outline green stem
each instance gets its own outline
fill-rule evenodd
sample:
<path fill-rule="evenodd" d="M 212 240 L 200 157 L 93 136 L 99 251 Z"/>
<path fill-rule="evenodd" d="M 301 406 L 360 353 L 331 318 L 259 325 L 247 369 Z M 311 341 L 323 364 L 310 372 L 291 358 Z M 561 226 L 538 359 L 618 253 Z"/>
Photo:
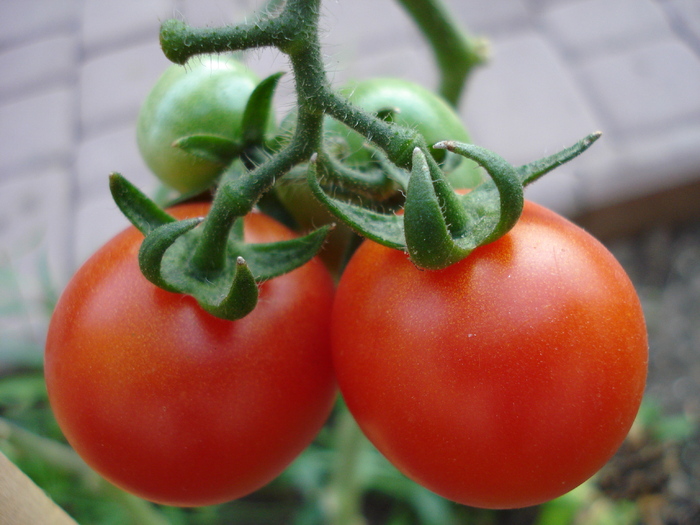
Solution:
<path fill-rule="evenodd" d="M 365 523 L 361 510 L 362 487 L 358 475 L 361 453 L 365 438 L 357 424 L 344 404 L 338 414 L 338 419 L 334 432 L 334 448 L 336 452 L 327 493 L 327 506 L 330 525 L 361 525 Z"/>
<path fill-rule="evenodd" d="M 410 170 L 413 151 L 418 146 L 427 153 L 428 149 L 423 137 L 414 130 L 387 122 L 349 102 L 347 99 L 328 89 L 322 102 L 324 112 L 338 120 L 367 138 L 386 153 L 387 157 L 400 168 Z"/>
<path fill-rule="evenodd" d="M 54 440 L 40 436 L 26 430 L 3 418 L 0 418 L 0 438 L 15 446 L 28 456 L 35 456 L 40 457 L 47 463 L 61 470 L 77 474 L 89 484 L 94 485 L 99 477 L 69 446 Z"/>
<path fill-rule="evenodd" d="M 440 72 L 440 86 L 439 90 L 442 96 L 455 107 L 459 104 L 460 98 L 469 75 L 474 68 L 486 61 L 486 45 L 484 40 L 470 36 L 454 24 L 454 17 L 441 0 L 398 0 L 412 17 L 432 47 Z"/>
<path fill-rule="evenodd" d="M 0 417 L 0 440 L 4 440 L 16 447 L 25 455 L 40 458 L 47 464 L 64 471 L 76 474 L 90 487 L 118 502 L 128 511 L 132 518 L 132 522 L 141 525 L 169 525 L 168 521 L 148 502 L 121 490 L 104 480 L 87 465 L 70 446 L 30 432 Z"/>
<path fill-rule="evenodd" d="M 321 148 L 321 130 L 324 112 L 365 136 L 386 152 L 388 158 L 402 168 L 409 169 L 413 150 L 416 146 L 428 151 L 419 134 L 412 130 L 392 125 L 357 107 L 332 90 L 325 71 L 318 34 L 320 0 L 288 0 L 282 12 L 275 18 L 262 18 L 237 26 L 221 28 L 192 28 L 179 21 L 167 20 L 161 27 L 161 44 L 166 55 L 172 61 L 182 64 L 195 54 L 243 50 L 263 46 L 275 46 L 289 57 L 295 80 L 299 113 L 297 132 L 290 146 L 296 153 L 297 162 L 305 161 Z M 255 175 L 261 175 L 256 169 Z"/>

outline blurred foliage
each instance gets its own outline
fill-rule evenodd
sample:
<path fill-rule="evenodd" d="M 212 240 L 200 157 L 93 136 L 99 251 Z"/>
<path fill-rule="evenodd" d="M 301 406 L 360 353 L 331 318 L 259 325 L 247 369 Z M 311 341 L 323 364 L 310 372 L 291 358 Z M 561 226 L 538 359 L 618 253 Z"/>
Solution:
<path fill-rule="evenodd" d="M 540 507 L 507 511 L 488 511 L 469 508 L 451 503 L 411 482 L 390 465 L 362 435 L 356 427 L 350 426 L 350 437 L 355 440 L 352 479 L 360 495 L 361 512 L 367 524 L 398 525 L 445 525 L 456 524 L 493 525 L 607 525 L 640 524 L 639 493 L 628 500 L 618 495 L 609 498 L 594 479 L 566 495 Z M 48 454 L 43 452 L 43 446 L 50 442 L 61 447 L 60 454 L 75 455 L 66 445 L 49 408 L 41 368 L 27 367 L 13 370 L 0 379 L 0 449 L 72 516 L 80 523 L 97 525 L 142 524 L 132 508 L 134 499 L 81 468 L 69 468 L 75 458 L 56 461 L 55 450 Z M 171 525 L 261 524 L 323 525 L 329 523 L 329 508 L 336 503 L 335 470 L 342 460 L 338 432 L 348 414 L 340 401 L 333 416 L 316 440 L 279 478 L 263 489 L 243 499 L 223 505 L 193 509 L 184 509 L 139 503 L 148 507 L 153 515 Z M 684 442 L 696 434 L 695 426 L 681 417 L 664 417 L 653 403 L 646 403 L 630 436 L 633 441 L 640 435 L 651 436 L 653 443 Z M 29 442 L 28 435 L 41 440 L 41 446 Z M 23 435 L 21 428 L 32 433 Z"/>

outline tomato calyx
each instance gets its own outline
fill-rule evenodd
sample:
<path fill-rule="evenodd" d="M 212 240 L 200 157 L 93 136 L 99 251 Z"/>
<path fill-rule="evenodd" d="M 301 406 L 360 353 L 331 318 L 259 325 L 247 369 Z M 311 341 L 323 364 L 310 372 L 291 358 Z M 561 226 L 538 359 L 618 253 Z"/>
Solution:
<path fill-rule="evenodd" d="M 242 126 L 243 134 L 240 141 L 234 140 L 220 135 L 204 133 L 195 133 L 178 138 L 173 142 L 172 146 L 181 149 L 187 153 L 221 166 L 222 171 L 237 158 L 255 162 L 260 155 L 259 152 L 266 150 L 268 137 L 266 135 L 273 110 L 273 97 L 279 81 L 285 72 L 279 72 L 269 76 L 260 82 L 252 92 L 246 104 L 242 120 Z"/>
<path fill-rule="evenodd" d="M 477 247 L 494 241 L 506 234 L 518 222 L 523 206 L 523 188 L 558 166 L 571 160 L 585 151 L 601 136 L 601 132 L 595 132 L 562 151 L 519 167 L 513 166 L 495 153 L 474 145 L 450 141 L 439 142 L 432 147 L 451 151 L 477 162 L 490 175 L 490 179 L 465 195 L 457 195 L 431 157 L 418 148 L 414 149 L 412 170 L 406 186 L 406 198 L 403 216 L 395 213 L 387 214 L 335 198 L 323 190 L 314 161 L 310 165 L 307 180 L 315 196 L 338 218 L 348 224 L 360 234 L 382 245 L 407 252 L 415 265 L 425 269 L 443 269 L 465 258 Z"/>
<path fill-rule="evenodd" d="M 249 210 L 237 213 L 225 203 L 215 201 L 208 217 L 182 220 L 178 221 L 146 196 L 119 174 L 112 174 L 109 179 L 112 195 L 119 208 L 135 227 L 146 236 L 139 250 L 139 265 L 143 275 L 156 286 L 168 291 L 193 296 L 204 310 L 217 317 L 229 320 L 241 319 L 255 308 L 258 298 L 258 284 L 298 268 L 313 258 L 321 247 L 333 225 L 325 225 L 300 238 L 269 243 L 245 243 L 243 233 L 243 217 Z M 242 169 L 240 162 L 235 165 Z"/>

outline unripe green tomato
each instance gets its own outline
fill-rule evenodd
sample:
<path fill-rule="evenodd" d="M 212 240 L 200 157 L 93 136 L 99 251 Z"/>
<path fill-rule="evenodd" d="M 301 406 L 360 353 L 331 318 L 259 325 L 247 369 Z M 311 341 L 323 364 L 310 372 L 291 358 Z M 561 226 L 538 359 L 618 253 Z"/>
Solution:
<path fill-rule="evenodd" d="M 137 129 L 137 140 L 140 152 L 147 165 L 162 182 L 183 193 L 206 189 L 218 176 L 224 167 L 219 163 L 204 159 L 173 146 L 173 142 L 183 137 L 194 134 L 208 134 L 217 135 L 239 143 L 242 138 L 242 118 L 250 95 L 261 80 L 243 64 L 231 56 L 222 54 L 194 57 L 184 66 L 176 65 L 170 66 L 159 79 L 144 102 L 138 118 Z"/>
<path fill-rule="evenodd" d="M 391 120 L 400 125 L 415 129 L 423 136 L 429 146 L 444 140 L 471 143 L 470 136 L 456 112 L 443 98 L 422 86 L 406 80 L 397 78 L 374 78 L 367 80 L 351 82 L 339 90 L 350 101 L 368 112 L 377 113 L 392 111 Z M 363 146 L 367 141 L 364 137 L 334 119 L 327 118 L 326 127 L 329 136 L 338 135 L 345 139 L 350 149 L 344 160 L 347 164 L 359 167 L 371 160 L 371 153 Z M 465 159 L 447 176 L 456 188 L 473 188 L 483 180 L 480 171 L 474 162 Z M 444 166 L 449 167 L 447 155 L 455 155 L 444 150 L 431 149 L 432 156 Z"/>

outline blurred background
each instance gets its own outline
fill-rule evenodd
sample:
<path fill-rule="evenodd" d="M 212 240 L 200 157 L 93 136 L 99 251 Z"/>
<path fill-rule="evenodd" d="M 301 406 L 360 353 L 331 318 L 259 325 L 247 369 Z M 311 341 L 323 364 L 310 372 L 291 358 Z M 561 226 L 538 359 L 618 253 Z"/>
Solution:
<path fill-rule="evenodd" d="M 692 427 L 700 416 L 700 196 L 700 1 L 694 0 L 444 0 L 466 30 L 489 41 L 490 61 L 473 74 L 459 110 L 476 143 L 496 151 L 514 164 L 525 163 L 568 146 L 594 130 L 603 130 L 603 137 L 586 154 L 528 188 L 527 196 L 577 221 L 606 242 L 630 273 L 644 302 L 651 338 L 651 365 L 648 396 L 664 417 L 679 417 Z M 140 104 L 168 63 L 158 48 L 159 22 L 173 17 L 201 27 L 228 24 L 251 15 L 262 2 L 255 0 L 0 0 L 0 376 L 40 366 L 44 336 L 51 306 L 74 270 L 100 245 L 127 224 L 109 197 L 107 175 L 117 170 L 149 194 L 159 189 L 137 152 L 134 125 Z M 323 4 L 323 43 L 329 75 L 336 86 L 353 77 L 400 76 L 435 89 L 438 77 L 428 46 L 401 7 L 393 0 L 326 0 Z M 264 49 L 247 54 L 247 65 L 262 76 L 288 68 L 284 55 Z M 292 105 L 292 78 L 284 78 L 275 103 L 281 116 Z M 679 463 L 700 462 L 700 441 L 695 439 L 685 460 L 679 451 Z M 683 490 L 700 491 L 690 472 Z M 7 414 L 0 389 L 0 416 Z"/>

